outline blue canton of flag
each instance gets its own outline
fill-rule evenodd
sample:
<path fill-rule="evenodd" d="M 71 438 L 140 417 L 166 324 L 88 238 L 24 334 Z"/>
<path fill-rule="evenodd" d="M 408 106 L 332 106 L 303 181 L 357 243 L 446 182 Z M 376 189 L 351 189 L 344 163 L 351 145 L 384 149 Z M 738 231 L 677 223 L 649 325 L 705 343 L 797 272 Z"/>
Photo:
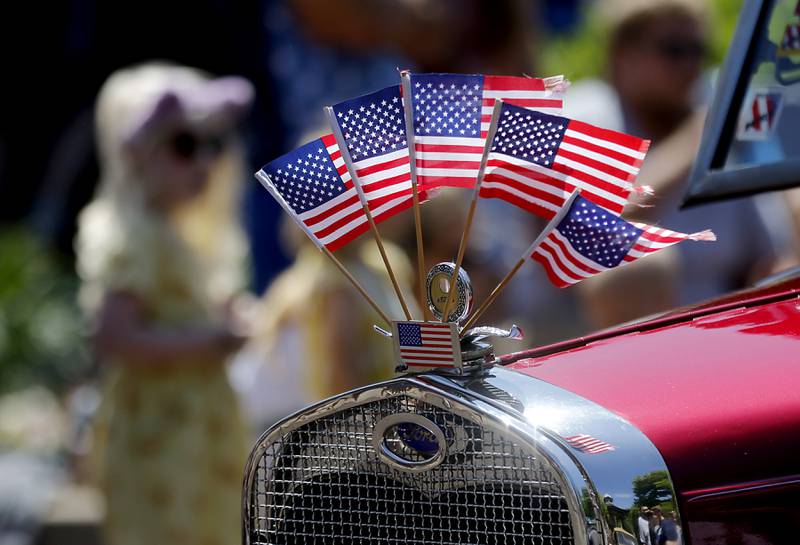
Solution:
<path fill-rule="evenodd" d="M 295 213 L 302 214 L 344 193 L 348 188 L 340 178 L 333 162 L 320 139 L 306 144 L 295 150 L 267 164 L 263 169 L 271 178 L 276 188 L 291 206 Z"/>
<path fill-rule="evenodd" d="M 421 136 L 479 137 L 481 129 L 481 114 L 483 77 L 479 75 L 455 74 L 413 74 L 412 79 L 412 98 L 415 134 Z"/>
<path fill-rule="evenodd" d="M 407 148 L 403 105 L 399 86 L 392 86 L 379 91 L 334 105 L 333 109 L 352 158 L 354 162 Z"/>
<path fill-rule="evenodd" d="M 290 208 L 289 212 L 321 244 L 334 251 L 370 228 L 362 204 L 354 187 L 333 135 L 326 135 L 266 164 L 257 175 L 276 198 Z"/>
<path fill-rule="evenodd" d="M 579 254 L 604 267 L 608 268 L 617 267 L 642 234 L 642 230 L 637 228 L 628 222 L 581 197 L 577 197 L 575 204 L 561 221 L 556 228 Z"/>
<path fill-rule="evenodd" d="M 421 328 L 419 324 L 411 323 L 398 323 L 399 341 L 402 346 L 422 346 L 422 341 Z"/>
<path fill-rule="evenodd" d="M 567 118 L 535 112 L 531 112 L 509 105 L 504 105 L 505 110 L 499 121 L 496 136 L 492 141 L 490 152 L 499 152 L 509 155 L 543 166 L 550 166 L 565 135 L 567 127 Z"/>

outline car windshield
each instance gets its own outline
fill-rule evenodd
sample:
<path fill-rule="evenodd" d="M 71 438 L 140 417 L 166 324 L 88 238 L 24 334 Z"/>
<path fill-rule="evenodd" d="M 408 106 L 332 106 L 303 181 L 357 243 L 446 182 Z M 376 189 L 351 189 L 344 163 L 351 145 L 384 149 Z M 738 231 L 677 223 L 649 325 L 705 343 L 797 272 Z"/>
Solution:
<path fill-rule="evenodd" d="M 727 59 L 718 79 L 716 96 L 710 110 L 702 143 L 695 166 L 686 202 L 690 204 L 800 185 L 797 166 L 800 161 L 800 141 L 795 136 L 795 129 L 800 119 L 800 9 L 796 0 L 764 0 L 750 2 L 745 6 Z"/>

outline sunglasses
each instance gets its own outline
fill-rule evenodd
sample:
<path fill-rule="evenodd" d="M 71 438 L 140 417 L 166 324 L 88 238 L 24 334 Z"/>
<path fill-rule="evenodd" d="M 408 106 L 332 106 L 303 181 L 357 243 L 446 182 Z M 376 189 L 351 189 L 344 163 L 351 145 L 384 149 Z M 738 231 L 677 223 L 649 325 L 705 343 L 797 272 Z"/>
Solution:
<path fill-rule="evenodd" d="M 689 60 L 699 60 L 705 58 L 707 54 L 707 46 L 703 43 L 699 41 L 668 39 L 661 39 L 654 42 L 653 47 L 657 54 L 667 59 L 676 61 Z"/>
<path fill-rule="evenodd" d="M 168 141 L 169 148 L 174 155 L 179 158 L 188 161 L 192 161 L 203 155 L 214 157 L 218 156 L 226 148 L 228 137 L 217 135 L 201 135 L 185 130 L 177 132 L 170 137 Z"/>

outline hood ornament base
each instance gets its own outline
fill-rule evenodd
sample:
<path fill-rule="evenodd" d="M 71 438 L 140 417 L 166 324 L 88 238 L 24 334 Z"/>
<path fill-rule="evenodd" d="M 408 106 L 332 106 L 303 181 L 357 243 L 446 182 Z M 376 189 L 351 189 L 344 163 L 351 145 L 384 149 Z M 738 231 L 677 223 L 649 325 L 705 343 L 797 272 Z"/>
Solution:
<path fill-rule="evenodd" d="M 376 332 L 393 340 L 397 365 L 395 372 L 402 373 L 432 372 L 460 376 L 481 372 L 495 365 L 498 360 L 494 352 L 494 346 L 485 340 L 494 337 L 522 340 L 523 331 L 516 324 L 507 330 L 491 326 L 479 326 L 462 333 L 458 324 L 464 321 L 472 308 L 472 287 L 467 273 L 462 268 L 452 288 L 456 290 L 456 303 L 452 312 L 448 312 L 450 321 L 392 321 L 392 332 L 373 325 Z M 428 307 L 436 318 L 442 319 L 445 304 L 451 288 L 450 279 L 455 268 L 453 263 L 446 262 L 435 265 L 427 275 L 426 290 Z"/>

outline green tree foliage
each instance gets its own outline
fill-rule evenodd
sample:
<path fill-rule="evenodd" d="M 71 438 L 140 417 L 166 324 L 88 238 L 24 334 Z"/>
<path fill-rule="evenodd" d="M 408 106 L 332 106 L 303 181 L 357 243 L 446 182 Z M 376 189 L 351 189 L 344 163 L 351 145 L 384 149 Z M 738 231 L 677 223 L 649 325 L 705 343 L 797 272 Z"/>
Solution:
<path fill-rule="evenodd" d="M 37 239 L 23 229 L 8 229 L 0 234 L 0 334 L 0 393 L 40 384 L 58 392 L 89 369 L 90 359 L 85 346 L 82 320 L 75 301 L 77 282 L 70 270 L 56 259 Z"/>
<path fill-rule="evenodd" d="M 660 470 L 636 477 L 633 482 L 634 500 L 634 505 L 638 507 L 646 507 L 661 506 L 663 511 L 667 511 L 674 509 L 672 501 L 673 492 L 668 475 L 666 470 Z"/>
<path fill-rule="evenodd" d="M 609 30 L 601 13 L 587 2 L 587 8 L 582 22 L 569 35 L 559 36 L 546 36 L 541 40 L 536 55 L 541 69 L 540 73 L 545 75 L 556 74 L 563 74 L 573 81 L 588 77 L 603 77 L 607 64 Z M 743 0 L 709 0 L 711 37 L 711 53 L 709 61 L 712 66 L 720 65 L 724 58 L 733 35 Z"/>

